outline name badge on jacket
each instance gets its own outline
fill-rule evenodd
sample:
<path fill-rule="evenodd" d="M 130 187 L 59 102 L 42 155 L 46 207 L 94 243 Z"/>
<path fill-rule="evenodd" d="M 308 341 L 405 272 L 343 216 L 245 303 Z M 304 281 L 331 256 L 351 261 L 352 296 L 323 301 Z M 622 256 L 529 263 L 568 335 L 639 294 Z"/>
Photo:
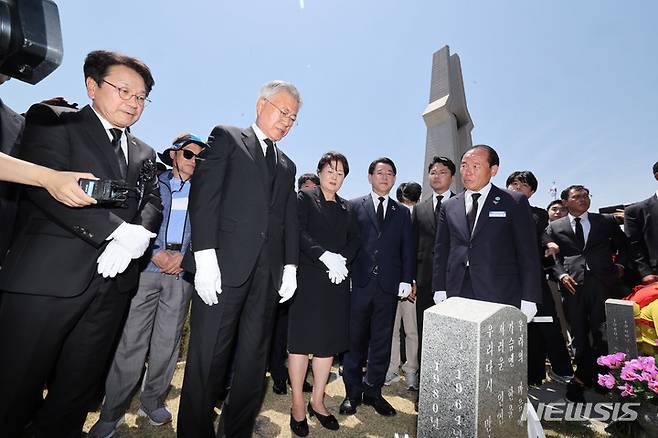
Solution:
<path fill-rule="evenodd" d="M 489 213 L 489 217 L 493 217 L 504 218 L 506 217 L 506 211 L 490 211 Z"/>

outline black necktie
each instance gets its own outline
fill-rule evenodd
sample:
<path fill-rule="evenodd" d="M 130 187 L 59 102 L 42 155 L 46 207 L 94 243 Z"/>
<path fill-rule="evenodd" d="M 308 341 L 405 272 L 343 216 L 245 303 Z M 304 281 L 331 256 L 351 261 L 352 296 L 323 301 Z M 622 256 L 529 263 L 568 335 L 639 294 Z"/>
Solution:
<path fill-rule="evenodd" d="M 111 142 L 121 173 L 122 177 L 125 178 L 127 171 L 127 165 L 125 156 L 121 148 L 121 137 L 123 133 L 120 129 L 116 128 L 110 128 L 109 131 L 113 138 Z"/>
<path fill-rule="evenodd" d="M 584 249 L 585 243 L 583 227 L 582 226 L 580 217 L 576 217 L 575 219 L 574 217 L 575 223 L 575 238 L 576 242 L 575 242 L 579 249 Z"/>
<path fill-rule="evenodd" d="M 384 210 L 383 205 L 385 198 L 383 197 L 378 197 L 379 203 L 377 207 L 376 212 L 377 217 L 380 228 L 382 227 L 384 220 Z"/>
<path fill-rule="evenodd" d="M 476 193 L 471 194 L 472 200 L 472 206 L 470 210 L 467 215 L 467 219 L 469 230 L 469 234 L 472 234 L 475 225 L 478 207 L 478 200 L 481 195 L 482 194 Z"/>
<path fill-rule="evenodd" d="M 443 196 L 441 195 L 436 195 L 436 199 L 437 201 L 434 211 L 435 224 L 438 223 L 438 219 L 441 205 L 441 203 Z"/>
<path fill-rule="evenodd" d="M 273 180 L 275 173 L 275 168 L 276 164 L 274 147 L 274 143 L 268 137 L 264 141 L 267 145 L 265 157 L 267 167 L 271 177 Z"/>

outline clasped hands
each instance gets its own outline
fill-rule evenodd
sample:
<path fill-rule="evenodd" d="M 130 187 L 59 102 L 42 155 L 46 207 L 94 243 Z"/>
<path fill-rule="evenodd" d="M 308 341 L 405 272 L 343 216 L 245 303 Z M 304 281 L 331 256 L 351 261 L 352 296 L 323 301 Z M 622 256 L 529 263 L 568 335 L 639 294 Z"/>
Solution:
<path fill-rule="evenodd" d="M 131 224 L 124 222 L 105 240 L 111 240 L 97 260 L 97 272 L 105 278 L 109 277 L 112 278 L 125 271 L 132 259 L 140 258 L 149 246 L 150 242 L 156 235 L 140 225 Z"/>
<path fill-rule="evenodd" d="M 334 253 L 326 250 L 318 259 L 328 268 L 327 274 L 331 282 L 335 284 L 339 284 L 348 277 L 348 271 L 346 264 L 347 259 L 338 253 Z"/>

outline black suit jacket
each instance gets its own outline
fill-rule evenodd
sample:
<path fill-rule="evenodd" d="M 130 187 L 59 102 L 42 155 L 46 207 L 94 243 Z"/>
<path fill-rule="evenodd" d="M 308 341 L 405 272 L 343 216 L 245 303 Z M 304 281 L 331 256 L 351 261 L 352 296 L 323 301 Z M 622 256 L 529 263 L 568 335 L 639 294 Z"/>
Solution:
<path fill-rule="evenodd" d="M 18 185 L 11 183 L 4 183 L 0 182 L 0 267 L 11 240 L 17 208 L 17 197 L 19 189 Z M 0 152 L 10 155 L 15 155 L 17 151 L 17 146 L 20 141 L 24 123 L 24 118 L 7 106 L 0 99 Z"/>
<path fill-rule="evenodd" d="M 139 224 L 157 234 L 162 218 L 161 205 L 157 175 L 154 171 L 145 183 L 143 197 L 130 196 L 124 206 L 99 205 L 76 208 L 67 207 L 51 197 L 45 189 L 30 187 L 24 188 L 19 206 L 19 217 L 22 223 L 0 271 L 0 289 L 13 292 L 63 297 L 77 296 L 85 290 L 97 268 L 96 262 L 106 245 L 106 238 L 123 222 Z M 38 104 L 31 107 L 26 115 L 20 158 L 55 169 L 90 172 L 102 179 L 121 179 L 120 170 L 107 134 L 99 119 L 90 107 L 86 106 L 79 111 Z M 142 168 L 147 160 L 155 161 L 154 150 L 127 132 L 128 144 L 128 169 L 125 181 L 129 185 L 135 187 Z M 125 272 L 117 276 L 118 287 L 126 292 L 136 286 L 139 272 L 137 264 L 134 260 Z"/>
<path fill-rule="evenodd" d="M 658 274 L 658 199 L 655 193 L 654 195 L 643 201 L 631 205 L 625 208 L 624 215 L 624 230 L 629 239 L 630 249 L 630 263 L 634 269 L 638 271 L 641 276 L 654 275 Z"/>
<path fill-rule="evenodd" d="M 546 233 L 548 240 L 556 243 L 560 248 L 554 267 L 554 274 L 558 279 L 564 274 L 570 274 L 578 284 L 583 284 L 586 267 L 606 285 L 613 285 L 617 280 L 617 269 L 613 263 L 613 254 L 617 257 L 616 263 L 626 266 L 627 258 L 627 244 L 626 237 L 617 224 L 613 217 L 589 212 L 590 229 L 584 249 L 579 248 L 575 242 L 575 234 L 570 224 L 569 215 L 550 223 L 546 229 Z"/>
<path fill-rule="evenodd" d="M 260 144 L 252 127 L 244 129 L 227 126 L 218 126 L 213 129 L 208 142 L 209 146 L 199 155 L 203 159 L 196 167 L 190 190 L 189 211 L 192 233 L 192 250 L 185 255 L 184 266 L 189 272 L 195 272 L 193 251 L 215 248 L 222 277 L 222 283 L 237 288 L 247 280 L 262 250 L 267 251 L 269 258 L 273 284 L 278 288 L 281 282 L 282 270 L 285 264 L 298 264 L 299 252 L 299 236 L 296 195 L 294 190 L 295 164 L 277 147 L 277 162 L 273 186 L 269 186 L 268 173 Z"/>
<path fill-rule="evenodd" d="M 355 214 L 350 204 L 336 195 L 336 202 L 338 206 L 338 216 L 335 221 L 329 221 L 324 211 L 326 202 L 320 188 L 302 189 L 298 194 L 299 223 L 300 231 L 300 265 L 312 266 L 325 271 L 326 267 L 318 258 L 326 251 L 338 253 L 347 259 L 346 264 L 349 268 L 353 262 L 360 246 L 359 229 Z"/>
<path fill-rule="evenodd" d="M 389 197 L 388 204 L 385 214 L 383 226 L 380 228 L 376 215 L 372 198 L 370 194 L 349 201 L 356 213 L 361 239 L 361 248 L 354 263 L 352 273 L 352 281 L 355 286 L 364 287 L 372 280 L 376 280 L 385 292 L 397 295 L 400 282 L 412 283 L 413 278 L 415 257 L 415 249 L 409 209 Z"/>
<path fill-rule="evenodd" d="M 468 260 L 473 291 L 477 299 L 520 307 L 521 300 L 537 303 L 541 303 L 540 268 L 536 229 L 527 199 L 524 195 L 504 190 L 492 185 L 472 234 L 469 236 L 465 207 L 465 191 L 443 203 L 439 217 L 434 258 L 433 291 L 446 291 L 448 297 L 460 295 Z"/>
<path fill-rule="evenodd" d="M 434 192 L 431 197 L 414 206 L 412 213 L 412 222 L 414 233 L 414 239 L 416 246 L 416 268 L 415 279 L 418 287 L 422 289 L 431 289 L 433 270 L 433 259 L 437 224 L 434 213 L 433 202 Z M 450 197 L 454 197 L 456 195 L 451 192 Z M 442 200 L 442 204 L 447 200 Z"/>

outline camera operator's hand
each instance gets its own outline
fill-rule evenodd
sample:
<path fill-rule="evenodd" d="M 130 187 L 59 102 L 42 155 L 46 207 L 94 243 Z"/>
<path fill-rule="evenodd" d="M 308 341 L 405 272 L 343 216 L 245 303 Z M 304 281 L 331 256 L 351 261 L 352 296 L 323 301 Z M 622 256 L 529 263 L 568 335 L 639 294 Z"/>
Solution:
<path fill-rule="evenodd" d="M 98 266 L 96 271 L 105 278 L 109 277 L 112 278 L 121 273 L 127 268 L 132 259 L 127 251 L 114 240 L 108 244 L 103 252 L 97 260 Z"/>
<path fill-rule="evenodd" d="M 85 194 L 78 184 L 78 179 L 97 179 L 93 174 L 87 173 L 74 172 L 56 171 L 44 168 L 44 173 L 41 179 L 41 184 L 50 194 L 54 198 L 58 201 L 70 207 L 81 207 L 98 203 L 95 199 Z"/>
<path fill-rule="evenodd" d="M 142 226 L 124 222 L 109 236 L 107 240 L 113 239 L 126 250 L 132 258 L 140 258 L 149 246 L 151 238 L 155 238 L 156 234 L 151 232 Z"/>

